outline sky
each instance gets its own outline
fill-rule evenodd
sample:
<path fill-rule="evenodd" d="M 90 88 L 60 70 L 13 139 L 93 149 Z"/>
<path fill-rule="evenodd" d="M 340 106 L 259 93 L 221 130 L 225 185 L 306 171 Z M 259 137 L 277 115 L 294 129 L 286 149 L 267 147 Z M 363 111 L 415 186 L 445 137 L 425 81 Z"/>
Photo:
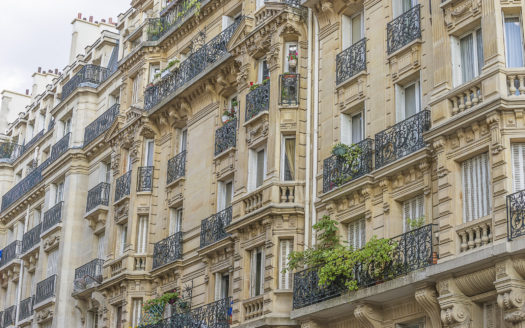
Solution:
<path fill-rule="evenodd" d="M 68 63 L 72 28 L 70 23 L 80 12 L 85 17 L 93 16 L 95 20 L 100 21 L 103 17 L 107 21 L 110 16 L 116 23 L 118 14 L 126 11 L 130 6 L 131 0 L 9 0 L 0 0 L 0 91 L 5 89 L 23 93 L 27 89 L 31 89 L 32 81 L 31 75 L 40 67 L 45 70 L 58 68 L 60 72 Z"/>

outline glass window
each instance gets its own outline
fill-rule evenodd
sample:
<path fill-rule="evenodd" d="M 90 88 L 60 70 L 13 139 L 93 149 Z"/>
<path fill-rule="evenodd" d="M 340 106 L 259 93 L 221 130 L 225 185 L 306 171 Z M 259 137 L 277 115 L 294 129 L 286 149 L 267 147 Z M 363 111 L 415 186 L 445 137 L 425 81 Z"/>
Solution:
<path fill-rule="evenodd" d="M 525 143 L 513 143 L 511 146 L 512 153 L 513 171 L 513 191 L 516 192 L 525 189 Z"/>
<path fill-rule="evenodd" d="M 292 276 L 290 271 L 282 272 L 288 265 L 288 258 L 293 248 L 293 240 L 287 240 L 280 240 L 279 243 L 280 255 L 279 253 L 280 258 L 279 263 L 279 289 L 291 289 L 291 280 Z"/>
<path fill-rule="evenodd" d="M 182 221 L 183 209 L 181 208 L 170 208 L 170 217 L 169 230 L 169 234 L 170 236 L 176 233 L 181 231 Z"/>
<path fill-rule="evenodd" d="M 475 31 L 464 36 L 460 38 L 459 43 L 461 67 L 461 83 L 465 83 L 471 80 L 479 75 L 483 66 L 483 49 L 481 28 Z"/>
<path fill-rule="evenodd" d="M 137 253 L 140 254 L 146 254 L 147 250 L 148 221 L 148 217 L 146 216 L 139 216 L 138 223 L 137 244 Z"/>
<path fill-rule="evenodd" d="M 283 137 L 282 161 L 282 165 L 283 169 L 282 178 L 285 181 L 293 181 L 295 178 L 295 153 L 296 141 L 295 137 Z"/>
<path fill-rule="evenodd" d="M 490 178 L 489 157 L 487 152 L 467 160 L 462 163 L 463 202 L 463 216 L 464 222 L 469 222 L 476 219 L 489 215 L 491 210 L 490 183 Z"/>
<path fill-rule="evenodd" d="M 262 247 L 257 248 L 251 251 L 251 273 L 250 277 L 251 291 L 251 296 L 253 297 L 258 296 L 262 294 L 264 290 L 264 252 Z"/>
<path fill-rule="evenodd" d="M 407 200 L 403 202 L 403 212 L 404 228 L 404 232 L 411 230 L 410 225 L 410 220 L 418 219 L 424 217 L 424 198 L 423 194 L 417 196 Z"/>
<path fill-rule="evenodd" d="M 147 166 L 153 166 L 153 157 L 154 145 L 154 141 L 151 139 L 147 139 L 145 142 L 145 152 L 144 165 Z"/>
<path fill-rule="evenodd" d="M 523 44 L 521 24 L 519 17 L 505 17 L 505 43 L 506 59 L 507 67 L 523 67 Z"/>
<path fill-rule="evenodd" d="M 364 218 L 357 220 L 348 224 L 348 244 L 355 249 L 360 249 L 365 245 L 366 241 L 366 223 Z"/>
<path fill-rule="evenodd" d="M 256 163 L 256 187 L 258 187 L 262 185 L 264 180 L 265 170 L 264 172 L 265 160 L 265 150 L 263 149 L 257 152 Z"/>

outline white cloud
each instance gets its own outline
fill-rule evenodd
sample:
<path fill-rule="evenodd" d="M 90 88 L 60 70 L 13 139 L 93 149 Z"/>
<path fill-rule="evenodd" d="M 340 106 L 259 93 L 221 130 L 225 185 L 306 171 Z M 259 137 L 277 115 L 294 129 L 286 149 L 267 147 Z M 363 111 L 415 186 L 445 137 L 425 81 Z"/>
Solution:
<path fill-rule="evenodd" d="M 0 0 L 0 43 L 2 50 L 0 54 L 0 90 L 6 89 L 21 92 L 31 88 L 31 76 L 40 66 L 44 69 L 61 69 L 67 65 L 71 38 L 71 23 L 80 11 L 85 17 L 93 16 L 94 20 L 107 19 L 111 16 L 116 22 L 118 14 L 124 12 L 129 8 L 130 0 L 52 0 L 36 1 Z"/>

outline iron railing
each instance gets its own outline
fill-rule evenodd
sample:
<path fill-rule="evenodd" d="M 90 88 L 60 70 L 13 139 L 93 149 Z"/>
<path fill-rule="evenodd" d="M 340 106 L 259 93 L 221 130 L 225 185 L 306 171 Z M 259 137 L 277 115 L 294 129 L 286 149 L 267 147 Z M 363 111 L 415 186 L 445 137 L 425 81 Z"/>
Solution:
<path fill-rule="evenodd" d="M 22 197 L 28 192 L 33 189 L 36 185 L 42 181 L 42 176 L 41 174 L 43 170 L 48 164 L 47 160 L 21 180 L 7 192 L 2 196 L 2 202 L 1 211 L 5 210 L 12 204 Z"/>
<path fill-rule="evenodd" d="M 203 327 L 212 328 L 229 328 L 230 317 L 229 315 L 231 303 L 231 297 L 227 297 L 222 299 L 188 311 L 189 312 L 176 313 L 170 317 L 153 323 L 141 324 L 138 328 L 199 328 Z"/>
<path fill-rule="evenodd" d="M 114 201 L 117 201 L 130 194 L 131 177 L 131 173 L 132 171 L 130 170 L 118 178 L 117 178 L 115 186 L 115 197 Z"/>
<path fill-rule="evenodd" d="M 185 176 L 186 155 L 186 151 L 184 150 L 172 158 L 168 160 L 167 175 L 167 184 L 169 184 L 181 177 Z"/>
<path fill-rule="evenodd" d="M 154 167 L 152 166 L 147 166 L 143 167 L 139 167 L 138 169 L 137 176 L 137 190 L 138 192 L 145 191 L 152 191 L 153 187 L 153 183 Z"/>
<path fill-rule="evenodd" d="M 229 236 L 225 229 L 231 222 L 232 218 L 232 208 L 231 206 L 203 220 L 201 223 L 200 248 L 202 248 L 212 244 Z"/>
<path fill-rule="evenodd" d="M 102 276 L 102 272 L 104 261 L 103 259 L 95 259 L 87 263 L 76 269 L 75 268 L 74 281 L 74 289 L 76 292 L 87 289 L 91 284 L 100 284 L 103 278 Z"/>
<path fill-rule="evenodd" d="M 327 192 L 352 180 L 371 172 L 373 169 L 373 151 L 372 147 L 373 143 L 372 139 L 367 138 L 356 144 L 356 145 L 360 150 L 359 158 L 352 164 L 347 163 L 343 158 L 333 155 L 325 159 L 323 163 L 323 192 Z"/>
<path fill-rule="evenodd" d="M 89 212 L 99 206 L 109 206 L 110 184 L 108 183 L 102 182 L 97 185 L 88 191 L 86 209 L 86 213 Z"/>
<path fill-rule="evenodd" d="M 11 162 L 15 161 L 23 152 L 24 147 L 21 145 L 11 142 L 1 142 L 0 145 L 0 161 L 4 161 Z"/>
<path fill-rule="evenodd" d="M 364 38 L 344 50 L 336 56 L 336 84 L 339 84 L 345 81 L 351 77 L 362 71 L 366 70 L 366 38 Z"/>
<path fill-rule="evenodd" d="M 144 93 L 144 109 L 149 110 L 190 81 L 223 58 L 229 55 L 226 46 L 241 21 L 237 19 L 235 22 L 207 43 L 193 53 L 180 64 L 179 68 L 166 76 L 157 84 L 146 89 Z"/>
<path fill-rule="evenodd" d="M 21 154 L 23 154 L 29 149 L 37 142 L 42 138 L 44 134 L 44 130 L 42 128 L 42 130 L 37 133 L 37 134 L 33 136 L 31 140 L 24 144 L 22 150 Z"/>
<path fill-rule="evenodd" d="M 21 252 L 21 241 L 17 240 L 12 242 L 8 245 L 2 249 L 0 260 L 0 267 L 2 267 L 8 264 L 19 256 Z"/>
<path fill-rule="evenodd" d="M 71 134 L 72 133 L 68 133 L 65 135 L 57 142 L 52 146 L 50 158 L 50 163 L 54 162 L 57 159 L 69 149 L 69 142 Z"/>
<path fill-rule="evenodd" d="M 416 114 L 375 135 L 375 168 L 377 169 L 384 166 L 425 147 L 425 142 L 423 138 L 423 133 L 429 129 L 431 124 L 430 119 L 430 111 L 424 110 Z"/>
<path fill-rule="evenodd" d="M 416 39 L 421 38 L 420 11 L 420 5 L 418 4 L 407 11 L 387 24 L 387 51 L 389 55 L 400 49 L 411 42 Z"/>
<path fill-rule="evenodd" d="M 153 263 L 152 268 L 155 269 L 162 266 L 173 262 L 182 258 L 182 240 L 183 232 L 178 232 L 154 244 Z"/>
<path fill-rule="evenodd" d="M 260 113 L 269 110 L 270 94 L 270 82 L 268 79 L 267 82 L 262 84 L 255 89 L 249 92 L 246 96 L 246 107 L 245 120 L 247 121 L 254 117 Z"/>
<path fill-rule="evenodd" d="M 160 39 L 170 31 L 175 29 L 180 26 L 185 19 L 193 15 L 197 10 L 197 6 L 200 5 L 201 0 L 196 1 L 192 4 L 192 0 L 185 0 L 181 1 L 173 1 L 165 8 L 161 11 L 160 16 L 162 17 L 149 19 L 147 29 L 148 41 L 156 41 Z"/>
<path fill-rule="evenodd" d="M 120 104 L 116 103 L 103 113 L 96 119 L 85 128 L 84 135 L 84 140 L 83 147 L 85 147 L 91 143 L 95 139 L 108 129 L 112 124 L 119 113 Z"/>
<path fill-rule="evenodd" d="M 391 239 L 397 243 L 392 260 L 387 264 L 379 275 L 376 274 L 376 269 L 373 264 L 368 267 L 360 265 L 348 270 L 354 270 L 354 276 L 359 287 L 368 287 L 376 283 L 395 278 L 415 270 L 426 267 L 436 263 L 437 255 L 434 251 L 433 245 L 435 243 L 433 230 L 436 225 L 430 224 L 405 233 Z M 296 309 L 321 302 L 339 296 L 348 290 L 343 279 L 337 279 L 331 284 L 327 286 L 319 286 L 319 278 L 316 269 L 307 269 L 294 274 L 293 299 L 293 308 Z"/>
<path fill-rule="evenodd" d="M 522 190 L 506 196 L 507 219 L 508 239 L 509 241 L 515 238 L 525 235 L 525 190 Z"/>
<path fill-rule="evenodd" d="M 232 119 L 223 125 L 223 126 L 216 130 L 215 135 L 215 153 L 214 151 L 215 156 L 223 152 L 228 149 L 236 146 L 236 137 L 237 119 Z"/>
<path fill-rule="evenodd" d="M 66 99 L 73 91 L 79 87 L 86 86 L 93 87 L 95 88 L 109 77 L 109 70 L 103 67 L 91 64 L 88 64 L 80 69 L 62 88 L 61 100 Z"/>
<path fill-rule="evenodd" d="M 35 304 L 37 304 L 55 296 L 55 287 L 57 275 L 53 275 L 36 284 L 36 289 L 35 300 Z"/>
<path fill-rule="evenodd" d="M 34 297 L 30 297 L 21 301 L 19 305 L 19 309 L 18 320 L 21 321 L 28 318 L 32 315 L 33 315 L 33 307 Z"/>
<path fill-rule="evenodd" d="M 40 242 L 40 236 L 42 229 L 42 223 L 41 223 L 36 226 L 27 232 L 23 235 L 22 246 L 22 253 L 24 253 L 29 250 Z"/>
<path fill-rule="evenodd" d="M 14 305 L 4 310 L 3 321 L 3 327 L 7 327 L 11 325 L 14 325 L 16 320 L 16 309 L 17 309 L 16 305 Z"/>
<path fill-rule="evenodd" d="M 42 232 L 43 232 L 47 231 L 61 222 L 62 216 L 62 214 L 63 200 L 52 207 L 44 213 L 44 215 L 42 223 Z"/>
<path fill-rule="evenodd" d="M 280 95 L 279 104 L 289 106 L 296 106 L 299 104 L 300 74 L 290 73 L 288 74 L 284 74 L 280 75 L 279 84 Z"/>

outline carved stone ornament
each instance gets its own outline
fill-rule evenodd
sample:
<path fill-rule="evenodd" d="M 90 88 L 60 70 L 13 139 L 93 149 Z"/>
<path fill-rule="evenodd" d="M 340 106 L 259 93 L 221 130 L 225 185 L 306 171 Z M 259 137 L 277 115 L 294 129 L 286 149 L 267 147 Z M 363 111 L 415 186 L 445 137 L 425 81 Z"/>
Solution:
<path fill-rule="evenodd" d="M 376 309 L 370 305 L 366 304 L 359 304 L 354 310 L 354 315 L 359 323 L 360 323 L 362 327 L 369 328 L 379 328 L 383 327 L 382 324 L 383 318 L 382 320 L 381 312 Z"/>

